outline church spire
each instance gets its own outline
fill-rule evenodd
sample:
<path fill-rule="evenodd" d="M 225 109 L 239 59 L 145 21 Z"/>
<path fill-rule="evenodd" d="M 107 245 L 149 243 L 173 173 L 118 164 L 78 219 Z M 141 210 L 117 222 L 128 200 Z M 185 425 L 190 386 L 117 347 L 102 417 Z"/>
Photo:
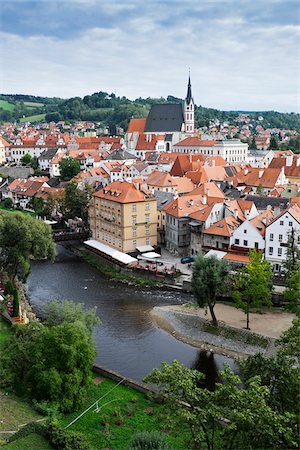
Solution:
<path fill-rule="evenodd" d="M 190 69 L 189 71 L 188 86 L 186 99 L 186 103 L 189 104 L 190 104 L 190 103 L 192 99 L 191 83 L 190 76 Z"/>

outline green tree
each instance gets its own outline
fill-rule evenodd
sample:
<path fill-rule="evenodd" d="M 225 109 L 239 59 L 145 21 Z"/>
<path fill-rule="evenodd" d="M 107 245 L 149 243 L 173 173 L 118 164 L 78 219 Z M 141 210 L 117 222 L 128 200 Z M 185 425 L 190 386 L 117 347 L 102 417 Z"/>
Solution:
<path fill-rule="evenodd" d="M 144 380 L 158 385 L 160 397 L 163 393 L 167 407 L 166 413 L 170 422 L 174 428 L 183 430 L 189 428 L 192 438 L 191 442 L 187 443 L 187 448 L 198 448 L 211 450 L 222 449 L 254 449 L 261 448 L 276 449 L 293 447 L 292 431 L 289 424 L 289 416 L 274 411 L 269 405 L 270 392 L 267 386 L 261 386 L 259 377 L 251 378 L 241 389 L 241 379 L 233 373 L 226 364 L 221 374 L 222 383 L 217 383 L 215 390 L 211 391 L 199 385 L 204 375 L 199 372 L 185 367 L 176 360 L 172 365 L 162 362 L 162 370 L 154 369 Z"/>
<path fill-rule="evenodd" d="M 85 310 L 83 303 L 76 303 L 70 300 L 53 300 L 46 305 L 44 309 L 45 318 L 45 324 L 50 327 L 58 325 L 64 322 L 72 323 L 75 322 L 82 322 L 86 327 L 90 334 L 92 332 L 93 327 L 100 324 L 100 319 L 96 316 L 96 312 L 97 308 L 95 307 L 91 309 Z"/>
<path fill-rule="evenodd" d="M 70 157 L 65 157 L 67 158 L 62 158 L 60 162 L 59 163 L 60 174 L 60 178 L 65 181 L 69 181 L 70 180 L 80 172 L 80 163 L 77 159 Z"/>
<path fill-rule="evenodd" d="M 213 256 L 211 257 L 205 257 L 201 255 L 196 258 L 193 269 L 192 286 L 194 296 L 197 302 L 200 307 L 208 306 L 214 326 L 218 324 L 217 319 L 215 315 L 214 308 L 216 304 L 217 298 L 227 291 L 228 286 L 227 285 L 229 270 L 228 266 L 224 261 L 220 260 Z"/>
<path fill-rule="evenodd" d="M 81 218 L 85 222 L 87 222 L 88 212 L 88 206 L 91 196 L 91 191 L 87 188 L 83 191 L 78 188 L 76 182 L 70 182 L 65 190 L 64 207 L 63 215 L 65 219 L 75 218 L 76 217 Z"/>
<path fill-rule="evenodd" d="M 255 137 L 253 136 L 250 146 L 250 149 L 257 150 L 257 147 Z"/>
<path fill-rule="evenodd" d="M 256 193 L 258 196 L 262 196 L 264 192 L 264 190 L 262 184 L 260 184 L 257 186 Z"/>
<path fill-rule="evenodd" d="M 30 154 L 26 153 L 26 155 L 25 153 L 23 157 L 22 155 L 21 162 L 22 164 L 27 165 L 25 164 L 30 164 L 32 161 L 32 156 Z"/>
<path fill-rule="evenodd" d="M 13 317 L 18 317 L 19 315 L 20 302 L 19 301 L 19 293 L 17 289 L 14 289 L 13 296 Z"/>
<path fill-rule="evenodd" d="M 300 249 L 297 244 L 297 241 L 299 236 L 297 232 L 295 230 L 293 226 L 291 230 L 288 234 L 288 237 L 286 250 L 285 259 L 283 263 L 283 266 L 286 272 L 288 277 L 290 273 L 294 272 L 294 270 L 298 268 L 299 263 L 300 259 Z"/>
<path fill-rule="evenodd" d="M 5 198 L 3 202 L 3 206 L 8 209 L 11 209 L 13 206 L 13 202 L 11 198 L 7 197 L 8 198 Z"/>
<path fill-rule="evenodd" d="M 96 352 L 91 332 L 82 318 L 75 321 L 68 317 L 72 322 L 65 321 L 57 325 L 49 326 L 36 322 L 16 327 L 15 332 L 6 343 L 6 353 L 0 355 L 0 385 L 5 386 L 10 386 L 18 390 L 25 389 L 38 401 L 46 401 L 59 406 L 60 411 L 69 412 L 79 407 L 86 393 L 86 389 L 91 380 L 91 369 Z"/>
<path fill-rule="evenodd" d="M 294 270 L 289 273 L 286 280 L 286 289 L 284 292 L 284 300 L 288 303 L 288 307 L 299 316 L 300 314 L 300 263 L 294 266 Z"/>
<path fill-rule="evenodd" d="M 233 298 L 238 306 L 245 311 L 247 323 L 245 328 L 249 330 L 249 315 L 251 307 L 261 308 L 263 306 L 271 306 L 272 286 L 272 270 L 268 261 L 264 259 L 261 252 L 254 250 L 250 250 L 249 256 L 250 260 L 249 264 L 245 267 L 239 270 L 234 277 L 233 282 Z"/>
<path fill-rule="evenodd" d="M 55 246 L 52 237 L 51 228 L 43 222 L 21 213 L 2 212 L 0 216 L 0 246 L 1 250 L 0 257 L 0 261 L 7 272 L 13 279 L 17 274 L 22 280 L 26 279 L 30 271 L 30 258 L 41 259 L 48 259 L 53 260 L 55 255 Z"/>
<path fill-rule="evenodd" d="M 269 150 L 278 150 L 279 148 L 278 140 L 275 136 L 271 136 L 269 147 Z"/>
<path fill-rule="evenodd" d="M 44 206 L 44 202 L 42 198 L 36 197 L 33 200 L 33 208 L 35 212 L 36 215 L 41 217 L 44 216 L 44 210 L 45 210 Z"/>

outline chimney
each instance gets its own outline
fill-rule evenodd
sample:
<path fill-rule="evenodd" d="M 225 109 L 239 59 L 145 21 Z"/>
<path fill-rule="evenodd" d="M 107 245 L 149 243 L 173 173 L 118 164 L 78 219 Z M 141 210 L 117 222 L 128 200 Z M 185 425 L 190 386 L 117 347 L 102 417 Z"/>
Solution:
<path fill-rule="evenodd" d="M 248 173 L 248 168 L 245 168 L 244 171 L 244 175 L 247 175 Z"/>
<path fill-rule="evenodd" d="M 262 169 L 260 169 L 258 175 L 259 179 L 262 178 L 263 174 L 264 174 L 264 170 Z"/>
<path fill-rule="evenodd" d="M 286 158 L 286 165 L 287 167 L 291 167 L 292 165 L 293 159 L 293 155 L 287 155 Z"/>
<path fill-rule="evenodd" d="M 215 167 L 215 161 L 213 158 L 211 161 L 211 166 L 214 167 Z"/>
<path fill-rule="evenodd" d="M 239 218 L 238 217 L 238 211 L 236 208 L 233 213 L 235 219 Z"/>
<path fill-rule="evenodd" d="M 249 210 L 245 210 L 245 214 L 244 214 L 247 221 L 249 218 L 250 214 Z"/>
<path fill-rule="evenodd" d="M 207 196 L 206 195 L 202 195 L 202 204 L 205 205 L 207 204 Z"/>
<path fill-rule="evenodd" d="M 193 206 L 193 200 L 192 198 L 189 202 L 190 205 Z"/>
<path fill-rule="evenodd" d="M 297 156 L 296 159 L 296 167 L 300 167 L 300 156 Z"/>
<path fill-rule="evenodd" d="M 189 158 L 189 162 L 192 163 L 192 156 L 191 152 L 188 156 Z"/>
<path fill-rule="evenodd" d="M 205 193 L 208 197 L 210 194 L 210 190 L 209 189 L 205 189 Z"/>

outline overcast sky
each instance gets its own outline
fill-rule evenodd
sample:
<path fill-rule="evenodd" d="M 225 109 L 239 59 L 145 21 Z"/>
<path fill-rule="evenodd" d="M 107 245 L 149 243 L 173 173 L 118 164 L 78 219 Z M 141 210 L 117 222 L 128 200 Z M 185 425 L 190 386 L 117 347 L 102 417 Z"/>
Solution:
<path fill-rule="evenodd" d="M 193 96 L 196 104 L 221 109 L 299 111 L 300 45 L 300 0 L 183 0 L 179 1 L 131 0 L 106 1 L 94 0 L 1 0 L 0 65 L 0 93 L 20 93 L 45 96 L 57 96 L 65 98 L 90 94 L 102 91 L 134 99 L 138 97 L 185 96 L 189 66 L 191 70 Z"/>

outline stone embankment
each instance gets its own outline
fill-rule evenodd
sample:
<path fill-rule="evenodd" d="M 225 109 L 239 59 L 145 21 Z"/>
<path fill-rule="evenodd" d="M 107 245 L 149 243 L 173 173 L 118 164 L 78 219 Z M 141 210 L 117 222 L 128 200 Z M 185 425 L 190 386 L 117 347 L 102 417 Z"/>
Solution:
<path fill-rule="evenodd" d="M 216 315 L 220 319 L 218 327 L 214 327 L 208 319 L 205 309 L 201 308 L 193 308 L 189 305 L 181 306 L 174 306 L 154 307 L 151 313 L 152 318 L 157 325 L 166 331 L 172 334 L 177 339 L 201 349 L 207 350 L 230 357 L 239 358 L 247 356 L 259 352 L 267 355 L 274 352 L 275 342 L 282 332 L 291 326 L 294 315 L 289 313 L 279 311 L 262 314 L 252 313 L 250 316 L 251 331 L 245 329 L 245 314 L 241 311 L 233 307 L 221 304 L 216 305 Z"/>

